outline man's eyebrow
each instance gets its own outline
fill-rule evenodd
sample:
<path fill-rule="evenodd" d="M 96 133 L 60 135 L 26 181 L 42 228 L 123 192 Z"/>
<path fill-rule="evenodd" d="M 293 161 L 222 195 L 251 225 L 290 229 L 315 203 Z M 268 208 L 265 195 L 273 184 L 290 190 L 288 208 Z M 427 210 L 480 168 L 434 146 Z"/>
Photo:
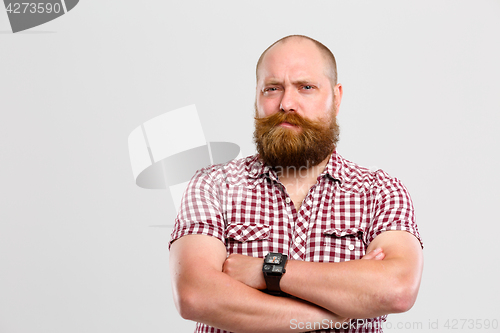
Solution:
<path fill-rule="evenodd" d="M 293 81 L 293 84 L 296 85 L 309 85 L 313 84 L 317 85 L 316 81 L 308 78 L 305 78 L 301 79 Z"/>
<path fill-rule="evenodd" d="M 264 84 L 267 85 L 278 85 L 282 83 L 281 80 L 280 80 L 276 78 L 270 78 L 265 80 L 264 79 Z"/>
<path fill-rule="evenodd" d="M 292 82 L 293 85 L 304 85 L 317 84 L 316 81 L 309 78 L 302 78 Z M 282 84 L 282 80 L 275 78 L 271 78 L 264 80 L 264 84 L 267 85 L 278 85 Z"/>

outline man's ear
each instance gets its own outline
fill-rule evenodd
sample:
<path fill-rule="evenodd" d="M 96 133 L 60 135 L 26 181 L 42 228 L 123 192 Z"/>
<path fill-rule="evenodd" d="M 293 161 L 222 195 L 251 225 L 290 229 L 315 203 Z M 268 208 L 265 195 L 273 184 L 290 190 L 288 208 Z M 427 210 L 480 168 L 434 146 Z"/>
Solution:
<path fill-rule="evenodd" d="M 336 112 L 336 116 L 338 116 L 339 111 L 342 98 L 343 94 L 343 88 L 341 83 L 338 83 L 334 88 L 333 90 L 334 94 L 334 103 Z"/>

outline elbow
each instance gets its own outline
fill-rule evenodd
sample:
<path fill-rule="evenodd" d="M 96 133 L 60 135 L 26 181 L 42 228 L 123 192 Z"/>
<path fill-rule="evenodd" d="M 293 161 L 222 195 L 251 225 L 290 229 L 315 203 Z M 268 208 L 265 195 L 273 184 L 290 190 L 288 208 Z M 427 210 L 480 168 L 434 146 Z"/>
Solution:
<path fill-rule="evenodd" d="M 421 279 L 421 269 L 412 273 L 398 275 L 391 280 L 391 287 L 389 287 L 391 291 L 389 299 L 390 301 L 388 305 L 389 313 L 401 313 L 409 311 L 413 306 L 417 298 L 419 290 Z"/>
<path fill-rule="evenodd" d="M 400 293 L 402 294 L 397 295 L 393 301 L 392 300 L 391 309 L 391 313 L 402 313 L 410 310 L 413 306 L 415 302 L 416 298 L 417 297 L 410 294 L 404 293 Z"/>
<path fill-rule="evenodd" d="M 394 288 L 388 301 L 388 305 L 389 311 L 387 312 L 394 313 L 402 313 L 410 310 L 413 306 L 416 300 L 418 292 L 418 286 L 414 286 L 406 284 L 404 284 Z"/>
<path fill-rule="evenodd" d="M 198 298 L 196 293 L 189 291 L 183 291 L 181 292 L 177 292 L 174 298 L 175 305 L 179 313 L 182 318 L 187 320 L 198 321 L 201 311 L 200 306 L 201 302 Z"/>

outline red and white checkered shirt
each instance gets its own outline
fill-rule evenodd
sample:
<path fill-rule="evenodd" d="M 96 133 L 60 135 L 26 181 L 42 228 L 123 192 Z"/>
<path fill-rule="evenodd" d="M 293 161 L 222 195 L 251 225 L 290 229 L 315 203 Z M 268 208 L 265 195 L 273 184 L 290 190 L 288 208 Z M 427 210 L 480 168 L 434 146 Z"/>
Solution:
<path fill-rule="evenodd" d="M 415 221 L 413 205 L 409 193 L 402 183 L 381 170 L 371 171 L 342 158 L 338 153 L 334 152 L 325 168 L 303 201 L 300 210 L 296 211 L 294 204 L 273 170 L 262 162 L 256 155 L 199 170 L 191 180 L 184 194 L 173 232 L 171 242 L 185 235 L 200 234 L 216 237 L 225 244 L 228 254 L 234 253 L 263 258 L 269 251 L 287 254 L 289 259 L 317 262 L 337 262 L 360 259 L 373 239 L 382 232 L 389 230 L 406 230 L 421 240 Z M 353 325 L 354 319 L 348 329 L 317 330 L 313 332 L 381 332 L 385 316 Z M 198 323 L 196 332 L 227 332 L 222 330 Z"/>

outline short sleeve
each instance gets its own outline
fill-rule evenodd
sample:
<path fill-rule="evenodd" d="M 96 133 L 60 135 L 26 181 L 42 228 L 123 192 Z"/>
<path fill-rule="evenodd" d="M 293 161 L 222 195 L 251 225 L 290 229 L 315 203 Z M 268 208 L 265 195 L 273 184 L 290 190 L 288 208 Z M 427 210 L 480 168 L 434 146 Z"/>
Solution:
<path fill-rule="evenodd" d="M 397 230 L 407 231 L 415 236 L 423 248 L 423 243 L 416 224 L 413 202 L 407 189 L 399 179 L 391 177 L 381 169 L 376 172 L 376 178 L 372 188 L 371 195 L 372 202 L 370 216 L 371 220 L 367 231 L 365 235 L 365 241 L 368 245 L 373 239 L 384 231 Z"/>
<path fill-rule="evenodd" d="M 220 187 L 205 168 L 195 174 L 189 183 L 183 195 L 179 211 L 176 219 L 169 246 L 176 240 L 182 236 L 194 234 L 206 235 L 215 237 L 225 244 L 225 238 L 224 234 L 225 226 L 220 199 Z"/>

